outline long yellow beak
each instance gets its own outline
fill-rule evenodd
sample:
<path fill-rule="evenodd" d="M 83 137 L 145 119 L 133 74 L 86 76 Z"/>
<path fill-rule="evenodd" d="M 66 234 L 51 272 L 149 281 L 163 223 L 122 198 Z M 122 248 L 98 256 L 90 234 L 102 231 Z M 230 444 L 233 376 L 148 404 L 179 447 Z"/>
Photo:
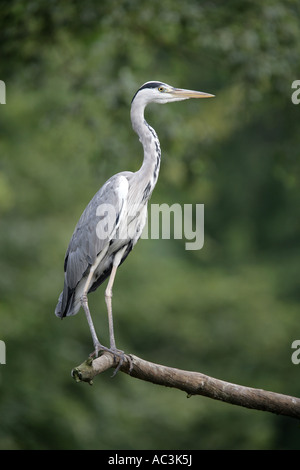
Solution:
<path fill-rule="evenodd" d="M 178 88 L 174 88 L 171 90 L 171 94 L 176 97 L 181 98 L 210 98 L 215 96 L 215 95 L 203 92 L 191 90 L 182 89 Z"/>

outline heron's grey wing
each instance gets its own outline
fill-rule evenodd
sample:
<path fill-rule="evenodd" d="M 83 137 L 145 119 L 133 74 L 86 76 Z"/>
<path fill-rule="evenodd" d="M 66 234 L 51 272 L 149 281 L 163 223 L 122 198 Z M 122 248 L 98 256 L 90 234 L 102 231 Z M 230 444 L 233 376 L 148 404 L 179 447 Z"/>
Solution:
<path fill-rule="evenodd" d="M 61 317 L 77 313 L 80 307 L 80 303 L 73 307 L 75 292 L 76 288 L 81 280 L 88 274 L 90 268 L 93 264 L 100 253 L 108 249 L 110 240 L 112 239 L 118 227 L 120 219 L 120 215 L 125 209 L 128 192 L 128 185 L 127 172 L 116 175 L 109 179 L 96 194 L 87 206 L 82 214 L 74 231 L 66 253 L 64 266 L 65 276 L 64 289 L 60 296 L 56 309 L 55 314 Z"/>

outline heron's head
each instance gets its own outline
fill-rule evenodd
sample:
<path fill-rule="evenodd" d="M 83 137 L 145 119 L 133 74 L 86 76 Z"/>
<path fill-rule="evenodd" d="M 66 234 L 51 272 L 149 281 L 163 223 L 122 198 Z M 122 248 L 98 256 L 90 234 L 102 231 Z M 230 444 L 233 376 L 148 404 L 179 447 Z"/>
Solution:
<path fill-rule="evenodd" d="M 207 98 L 214 97 L 214 95 L 198 91 L 175 88 L 165 83 L 156 81 L 147 82 L 137 91 L 132 100 L 132 102 L 138 102 L 141 106 L 145 106 L 151 102 L 158 103 L 165 103 L 184 100 L 192 98 Z"/>

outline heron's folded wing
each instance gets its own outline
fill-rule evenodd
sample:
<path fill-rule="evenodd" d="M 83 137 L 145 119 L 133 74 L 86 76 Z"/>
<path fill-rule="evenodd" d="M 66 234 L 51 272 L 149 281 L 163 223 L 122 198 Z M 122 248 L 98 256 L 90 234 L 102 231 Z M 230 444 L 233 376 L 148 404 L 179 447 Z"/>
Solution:
<path fill-rule="evenodd" d="M 128 191 L 128 181 L 126 177 L 122 175 L 116 175 L 107 181 L 90 202 L 84 211 L 75 229 L 68 248 L 65 261 L 65 267 L 66 279 L 70 288 L 74 288 L 84 275 L 89 268 L 95 261 L 97 256 L 108 247 L 110 241 L 114 236 L 120 221 L 120 217 L 126 206 Z"/>
<path fill-rule="evenodd" d="M 98 256 L 103 250 L 107 250 L 111 239 L 113 238 L 118 228 L 120 221 L 122 215 L 126 209 L 128 190 L 127 172 L 115 175 L 106 182 L 89 203 L 82 214 L 74 231 L 66 253 L 64 266 L 65 276 L 64 288 L 60 302 L 60 315 L 63 315 L 65 311 L 68 307 L 77 285 L 88 272 Z"/>

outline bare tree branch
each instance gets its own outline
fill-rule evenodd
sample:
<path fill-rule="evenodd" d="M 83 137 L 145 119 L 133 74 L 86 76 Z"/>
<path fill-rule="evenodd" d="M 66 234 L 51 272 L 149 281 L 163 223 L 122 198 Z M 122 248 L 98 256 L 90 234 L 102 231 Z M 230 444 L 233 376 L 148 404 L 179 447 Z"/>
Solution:
<path fill-rule="evenodd" d="M 72 370 L 72 376 L 77 382 L 84 381 L 91 384 L 94 377 L 110 368 L 116 368 L 128 374 L 133 377 L 156 384 L 179 389 L 185 392 L 190 396 L 195 395 L 200 395 L 208 397 L 228 403 L 244 407 L 273 413 L 288 416 L 293 418 L 300 419 L 300 399 L 298 398 L 269 391 L 242 386 L 207 376 L 201 373 L 181 370 L 149 362 L 132 355 L 126 355 L 124 360 L 121 364 L 118 357 L 106 352 L 99 357 L 95 359 L 90 358 L 80 365 Z"/>

